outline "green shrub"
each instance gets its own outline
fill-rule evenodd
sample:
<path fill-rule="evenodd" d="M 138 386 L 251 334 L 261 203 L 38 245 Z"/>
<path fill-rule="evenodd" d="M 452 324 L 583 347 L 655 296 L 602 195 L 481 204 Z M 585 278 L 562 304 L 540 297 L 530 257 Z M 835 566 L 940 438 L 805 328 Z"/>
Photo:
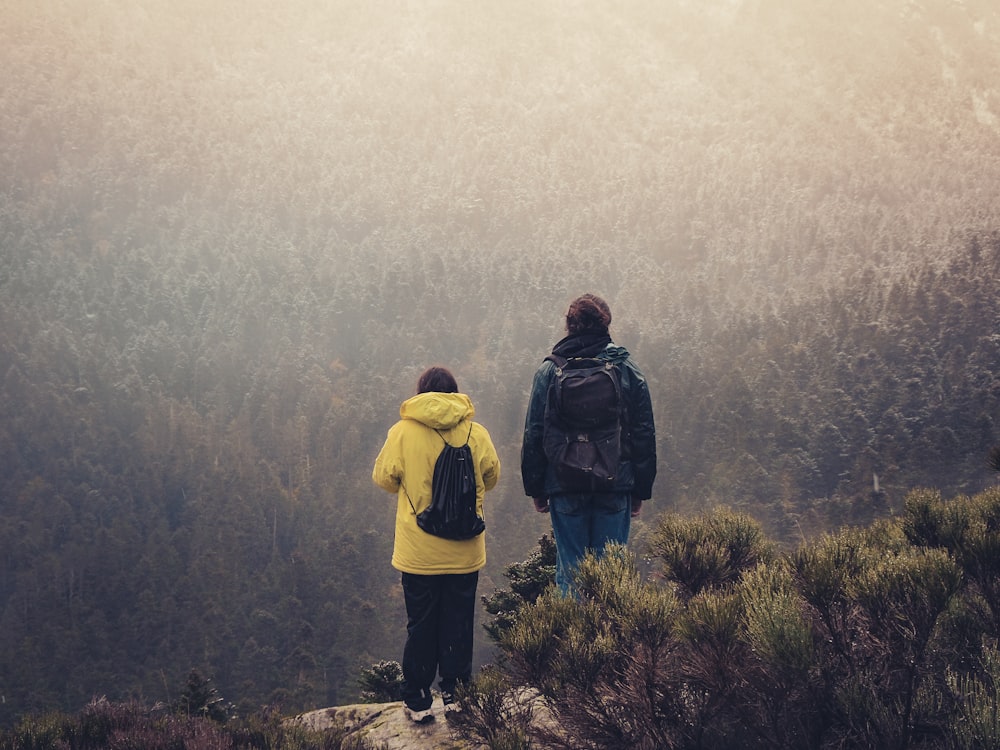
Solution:
<path fill-rule="evenodd" d="M 1000 488 L 991 489 L 973 497 L 960 497 L 946 502 L 939 494 L 929 492 L 913 493 L 907 498 L 904 528 L 915 543 L 944 548 L 951 554 L 987 606 L 992 620 L 991 630 L 1000 630 Z"/>
<path fill-rule="evenodd" d="M 195 716 L 207 718 L 220 723 L 225 723 L 230 714 L 223 699 L 212 684 L 210 679 L 203 677 L 197 669 L 191 669 L 185 687 L 176 705 L 175 710 L 188 716 Z"/>
<path fill-rule="evenodd" d="M 908 496 L 903 517 L 822 536 L 782 555 L 751 520 L 722 510 L 689 520 L 667 515 L 650 536 L 653 562 L 662 565 L 663 577 L 643 581 L 629 551 L 611 545 L 600 560 L 588 556 L 577 569 L 576 597 L 562 597 L 553 588 L 521 611 L 514 625 L 500 641 L 505 690 L 538 689 L 559 730 L 532 728 L 530 737 L 548 747 L 611 748 L 616 747 L 727 748 L 975 748 L 996 746 L 998 631 L 992 598 L 1000 589 L 1000 491 L 945 502 L 935 493 L 919 491 Z"/>
<path fill-rule="evenodd" d="M 670 656 L 676 651 L 673 624 L 678 602 L 671 591 L 641 580 L 632 554 L 619 545 L 608 546 L 600 560 L 589 554 L 578 566 L 575 597 L 566 597 L 553 588 L 525 611 L 502 642 L 504 664 L 514 684 L 533 687 L 541 693 L 557 721 L 558 731 L 549 727 L 536 730 L 535 735 L 544 747 L 610 748 L 643 746 L 670 747 L 684 722 L 675 685 L 679 675 Z"/>
<path fill-rule="evenodd" d="M 947 676 L 948 687 L 958 696 L 957 711 L 951 725 L 952 745 L 959 750 L 983 750 L 1000 747 L 1000 706 L 997 695 L 997 688 L 1000 683 L 1000 653 L 995 645 L 984 648 L 980 674 L 961 674 L 949 668 Z"/>
<path fill-rule="evenodd" d="M 942 693 L 943 658 L 966 648 L 946 642 L 945 635 L 969 628 L 974 619 L 958 598 L 963 592 L 963 576 L 955 561 L 942 549 L 912 546 L 908 539 L 940 539 L 938 520 L 945 517 L 926 502 L 931 496 L 917 492 L 908 499 L 908 507 L 921 509 L 917 515 L 895 525 L 880 523 L 866 529 L 850 529 L 826 536 L 797 550 L 790 559 L 800 591 L 814 625 L 817 650 L 813 665 L 821 678 L 816 696 L 817 716 L 822 716 L 828 733 L 850 744 L 903 747 L 938 736 L 945 721 Z M 966 632 L 962 638 L 967 641 L 974 636 Z"/>
<path fill-rule="evenodd" d="M 383 660 L 362 669 L 358 680 L 362 703 L 378 703 L 393 702 L 402 700 L 402 689 L 403 677 L 402 668 L 398 661 L 391 660 Z"/>
<path fill-rule="evenodd" d="M 503 572 L 510 583 L 510 590 L 498 589 L 491 595 L 481 597 L 485 610 L 492 616 L 492 620 L 483 625 L 493 643 L 499 642 L 503 636 L 514 624 L 522 607 L 526 604 L 533 604 L 554 583 L 556 563 L 556 547 L 553 538 L 544 534 L 538 541 L 538 547 L 525 561 L 509 564 Z"/>
<path fill-rule="evenodd" d="M 744 576 L 738 588 L 742 606 L 747 639 L 750 649 L 769 674 L 778 679 L 795 679 L 805 675 L 814 661 L 813 646 L 813 631 L 804 616 L 805 603 L 801 594 L 796 588 L 787 565 L 778 563 L 759 565 Z"/>
<path fill-rule="evenodd" d="M 650 551 L 663 568 L 663 573 L 667 580 L 677 585 L 681 594 L 686 597 L 694 596 L 706 588 L 717 588 L 733 583 L 742 572 L 774 556 L 774 546 L 765 536 L 759 524 L 747 515 L 734 513 L 724 509 L 718 509 L 711 513 L 690 519 L 667 513 L 658 519 L 649 539 Z"/>

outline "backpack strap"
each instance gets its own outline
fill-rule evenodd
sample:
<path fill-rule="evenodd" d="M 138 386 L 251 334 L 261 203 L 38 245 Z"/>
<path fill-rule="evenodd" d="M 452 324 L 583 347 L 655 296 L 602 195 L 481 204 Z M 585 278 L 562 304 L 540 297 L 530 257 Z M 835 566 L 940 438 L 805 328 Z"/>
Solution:
<path fill-rule="evenodd" d="M 409 495 L 406 489 L 404 484 L 400 480 L 400 485 L 402 488 L 410 506 L 414 516 L 418 515 L 417 514 L 415 508 Z"/>
<path fill-rule="evenodd" d="M 545 357 L 543 361 L 550 361 L 554 363 L 557 367 L 561 368 L 565 366 L 568 361 L 567 359 L 558 355 L 554 354 L 550 354 Z"/>
<path fill-rule="evenodd" d="M 609 368 L 619 366 L 615 361 L 597 356 L 565 358 L 554 354 L 550 354 L 545 357 L 543 361 L 549 361 L 555 364 L 558 369 L 564 369 L 571 360 L 583 360 L 599 362 L 603 362 Z"/>
<path fill-rule="evenodd" d="M 470 419 L 470 424 L 469 431 L 465 443 L 461 446 L 452 446 L 443 435 L 440 430 L 435 429 L 435 431 L 444 442 L 444 443 L 450 447 L 465 447 L 469 442 L 473 425 L 473 423 Z"/>

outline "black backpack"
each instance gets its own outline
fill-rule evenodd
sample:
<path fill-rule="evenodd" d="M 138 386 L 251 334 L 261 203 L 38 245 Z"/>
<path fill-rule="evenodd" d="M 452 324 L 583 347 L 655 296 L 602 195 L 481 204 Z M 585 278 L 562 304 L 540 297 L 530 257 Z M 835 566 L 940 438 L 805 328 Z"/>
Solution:
<path fill-rule="evenodd" d="M 621 456 L 622 410 L 622 396 L 619 368 L 611 361 L 593 358 L 563 358 L 551 354 L 547 359 L 555 363 L 555 371 L 548 392 L 544 418 L 543 449 L 563 489 L 572 492 L 599 492 L 613 490 Z"/>
<path fill-rule="evenodd" d="M 416 516 L 417 525 L 424 531 L 435 536 L 453 540 L 467 540 L 480 535 L 485 529 L 485 522 L 477 513 L 477 486 L 472 453 L 468 443 L 472 428 L 471 423 L 465 445 L 458 447 L 450 445 L 441 433 L 436 430 L 445 444 L 435 463 L 432 481 L 432 498 L 430 506 Z M 411 508 L 415 509 L 410 499 Z"/>

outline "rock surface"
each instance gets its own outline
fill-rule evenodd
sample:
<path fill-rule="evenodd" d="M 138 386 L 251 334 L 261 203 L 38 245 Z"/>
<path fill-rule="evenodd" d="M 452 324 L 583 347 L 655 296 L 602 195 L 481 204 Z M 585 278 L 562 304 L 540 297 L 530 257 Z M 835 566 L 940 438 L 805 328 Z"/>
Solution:
<path fill-rule="evenodd" d="M 310 728 L 320 730 L 342 723 L 351 733 L 369 740 L 374 747 L 389 750 L 472 750 L 479 746 L 470 744 L 454 734 L 446 721 L 443 708 L 438 700 L 432 708 L 436 720 L 422 725 L 413 724 L 405 715 L 402 702 L 375 704 L 359 704 L 321 709 L 298 715 L 295 720 Z"/>

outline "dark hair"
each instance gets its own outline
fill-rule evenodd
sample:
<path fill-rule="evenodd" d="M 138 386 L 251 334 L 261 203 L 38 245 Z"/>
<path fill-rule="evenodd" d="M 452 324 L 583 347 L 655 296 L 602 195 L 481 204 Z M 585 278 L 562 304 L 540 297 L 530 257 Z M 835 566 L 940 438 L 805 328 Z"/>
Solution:
<path fill-rule="evenodd" d="M 418 394 L 430 392 L 453 393 L 458 393 L 458 388 L 457 383 L 454 377 L 450 371 L 443 367 L 438 366 L 434 366 L 427 369 L 420 377 L 418 381 L 417 390 Z"/>
<path fill-rule="evenodd" d="M 566 315 L 566 328 L 568 333 L 572 334 L 586 331 L 606 333 L 611 323 L 612 317 L 609 306 L 602 298 L 589 293 L 580 296 L 572 302 Z"/>

